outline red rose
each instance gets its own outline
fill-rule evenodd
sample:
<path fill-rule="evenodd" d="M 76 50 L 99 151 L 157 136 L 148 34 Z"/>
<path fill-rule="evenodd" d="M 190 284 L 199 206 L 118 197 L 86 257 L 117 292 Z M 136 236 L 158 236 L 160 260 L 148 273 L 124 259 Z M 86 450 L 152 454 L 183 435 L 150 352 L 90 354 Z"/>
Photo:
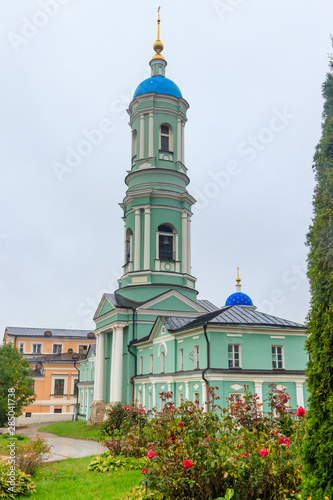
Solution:
<path fill-rule="evenodd" d="M 150 450 L 147 454 L 148 459 L 149 458 L 152 458 L 157 455 L 156 454 L 154 451 Z"/>
<path fill-rule="evenodd" d="M 239 460 L 239 457 L 236 457 L 236 460 Z"/>
<path fill-rule="evenodd" d="M 248 454 L 247 453 L 243 453 L 243 457 L 248 457 Z"/>
<path fill-rule="evenodd" d="M 297 409 L 296 413 L 296 417 L 303 417 L 306 413 L 305 409 L 301 406 Z"/>
<path fill-rule="evenodd" d="M 146 413 L 145 412 L 145 409 L 143 408 L 142 407 L 142 412 Z"/>
<path fill-rule="evenodd" d="M 190 461 L 192 460 L 184 460 L 183 464 L 184 468 L 187 468 L 188 469 L 193 467 L 195 465 Z"/>
<path fill-rule="evenodd" d="M 280 440 L 280 444 L 290 445 L 290 439 L 285 437 L 281 437 Z"/>
<path fill-rule="evenodd" d="M 148 473 L 148 469 L 147 468 L 143 468 L 145 469 L 142 469 L 141 474 L 147 474 Z"/>
<path fill-rule="evenodd" d="M 181 422 L 179 422 L 178 426 L 179 424 L 179 428 L 182 428 L 184 424 Z"/>
<path fill-rule="evenodd" d="M 268 452 L 267 453 L 267 448 L 265 448 L 261 450 L 260 449 L 259 454 L 261 457 L 265 457 L 266 456 Z"/>

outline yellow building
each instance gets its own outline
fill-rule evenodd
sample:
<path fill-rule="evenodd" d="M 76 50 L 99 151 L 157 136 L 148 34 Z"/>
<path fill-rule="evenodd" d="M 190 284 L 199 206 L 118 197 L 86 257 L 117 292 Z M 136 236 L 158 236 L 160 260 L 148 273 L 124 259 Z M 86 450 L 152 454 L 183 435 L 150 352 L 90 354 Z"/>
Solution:
<path fill-rule="evenodd" d="M 49 330 L 37 328 L 29 328 L 7 327 L 4 336 L 4 343 L 11 342 L 19 351 L 25 357 L 30 361 L 32 368 L 32 374 L 36 399 L 34 403 L 24 408 L 23 413 L 17 420 L 17 424 L 35 423 L 57 421 L 72 420 L 77 399 L 77 385 L 79 378 L 79 366 L 77 362 L 85 358 L 90 345 L 95 345 L 95 334 L 88 330 L 65 330 L 55 329 Z"/>

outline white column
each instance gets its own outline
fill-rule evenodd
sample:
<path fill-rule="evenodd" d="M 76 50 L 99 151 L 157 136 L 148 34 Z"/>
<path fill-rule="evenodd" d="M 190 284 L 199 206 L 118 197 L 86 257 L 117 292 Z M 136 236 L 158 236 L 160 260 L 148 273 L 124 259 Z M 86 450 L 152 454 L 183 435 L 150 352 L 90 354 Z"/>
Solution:
<path fill-rule="evenodd" d="M 172 382 L 168 382 L 168 392 L 171 392 L 172 390 Z"/>
<path fill-rule="evenodd" d="M 188 215 L 187 224 L 187 270 L 188 274 L 191 274 L 191 217 L 192 216 Z"/>
<path fill-rule="evenodd" d="M 144 382 L 143 386 L 143 390 L 142 394 L 143 394 L 142 402 L 142 406 L 145 407 L 146 405 L 146 385 Z"/>
<path fill-rule="evenodd" d="M 188 400 L 189 400 L 189 383 L 187 380 L 185 383 L 185 399 Z"/>
<path fill-rule="evenodd" d="M 181 142 L 182 146 L 182 163 L 185 164 L 185 160 L 184 153 L 185 149 L 184 142 L 184 131 L 185 123 L 182 122 L 182 138 Z"/>
<path fill-rule="evenodd" d="M 182 273 L 187 273 L 188 271 L 188 241 L 188 230 L 187 213 L 183 211 L 182 216 Z"/>
<path fill-rule="evenodd" d="M 206 406 L 207 398 L 207 385 L 205 381 L 203 380 L 201 381 L 202 387 L 202 405 L 204 409 L 204 412 L 207 412 L 207 404 Z"/>
<path fill-rule="evenodd" d="M 296 397 L 297 407 L 301 406 L 304 407 L 304 402 L 303 385 L 303 381 L 297 381 L 295 382 L 296 386 Z"/>
<path fill-rule="evenodd" d="M 153 133 L 154 129 L 153 127 L 154 121 L 154 117 L 153 112 L 150 112 L 149 115 L 149 153 L 148 155 L 150 158 L 154 156 Z"/>
<path fill-rule="evenodd" d="M 141 222 L 141 210 L 139 209 L 135 209 L 135 232 L 134 239 L 135 243 L 134 256 L 134 270 L 139 270 L 140 268 L 140 244 Z"/>
<path fill-rule="evenodd" d="M 156 405 L 156 383 L 154 383 L 152 384 L 153 388 L 152 392 L 153 394 L 153 406 L 155 409 Z"/>
<path fill-rule="evenodd" d="M 140 119 L 140 159 L 144 158 L 144 114 L 141 114 Z"/>
<path fill-rule="evenodd" d="M 182 136 L 182 127 L 181 120 L 182 119 L 178 118 L 177 125 L 177 161 L 181 161 L 182 157 L 181 155 L 182 149 L 182 142 L 181 144 Z"/>
<path fill-rule="evenodd" d="M 122 393 L 123 371 L 123 328 L 119 327 L 116 327 L 114 332 L 116 335 L 116 347 L 115 362 L 114 383 L 113 390 L 114 402 L 122 402 Z"/>
<path fill-rule="evenodd" d="M 110 393 L 110 402 L 114 402 L 114 390 L 115 370 L 115 365 L 116 345 L 116 339 L 115 330 L 113 330 L 112 337 L 112 348 L 111 367 L 111 374 Z"/>
<path fill-rule="evenodd" d="M 150 269 L 150 217 L 151 213 L 150 212 L 150 208 L 145 208 L 144 217 L 144 269 Z"/>
<path fill-rule="evenodd" d="M 104 385 L 105 351 L 105 339 L 104 334 L 97 334 L 97 345 L 96 352 L 97 350 L 96 362 L 97 374 L 96 378 L 95 395 L 95 400 L 100 401 L 104 401 Z"/>
<path fill-rule="evenodd" d="M 259 398 L 259 403 L 263 403 L 263 399 L 262 388 L 263 381 L 256 381 L 254 382 L 255 392 Z"/>

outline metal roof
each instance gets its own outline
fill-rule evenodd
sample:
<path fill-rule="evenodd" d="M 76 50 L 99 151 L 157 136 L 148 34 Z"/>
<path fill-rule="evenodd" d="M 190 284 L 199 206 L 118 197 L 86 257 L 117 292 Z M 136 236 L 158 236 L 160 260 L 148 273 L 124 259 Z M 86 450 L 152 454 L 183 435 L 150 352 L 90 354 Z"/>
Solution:
<path fill-rule="evenodd" d="M 227 306 L 220 309 L 216 310 L 205 315 L 202 315 L 194 319 L 183 317 L 160 317 L 166 327 L 170 331 L 174 331 L 201 325 L 205 323 L 214 324 L 237 326 L 280 328 L 284 328 L 305 329 L 304 325 L 299 324 L 295 322 L 287 320 L 266 314 L 245 306 Z"/>
<path fill-rule="evenodd" d="M 216 311 L 220 309 L 209 301 L 207 300 L 197 300 L 198 304 L 200 305 L 209 312 L 211 312 Z"/>
<path fill-rule="evenodd" d="M 39 328 L 34 328 L 12 327 L 7 327 L 5 331 L 6 331 L 8 335 L 23 337 L 32 337 L 55 338 L 60 337 L 83 338 L 87 338 L 88 333 L 94 333 L 94 330 L 79 330 L 61 329 Z M 44 336 L 45 332 L 50 332 L 53 334 L 50 336 Z"/>

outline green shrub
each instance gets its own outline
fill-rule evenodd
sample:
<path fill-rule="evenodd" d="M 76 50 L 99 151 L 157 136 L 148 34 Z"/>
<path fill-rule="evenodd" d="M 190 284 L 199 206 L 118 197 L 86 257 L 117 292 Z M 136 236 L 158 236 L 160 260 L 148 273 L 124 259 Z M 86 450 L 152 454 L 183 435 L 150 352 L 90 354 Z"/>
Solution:
<path fill-rule="evenodd" d="M 51 448 L 44 439 L 38 433 L 32 440 L 28 442 L 23 444 L 16 448 L 16 464 L 19 469 L 28 474 L 33 475 L 50 453 Z"/>
<path fill-rule="evenodd" d="M 31 476 L 16 468 L 8 463 L 4 463 L 0 462 L 0 498 L 12 499 L 19 495 L 25 495 L 36 492 L 36 489 Z"/>
<path fill-rule="evenodd" d="M 108 472 L 119 468 L 124 467 L 129 470 L 140 470 L 144 468 L 147 464 L 147 458 L 142 458 L 138 459 L 131 457 L 118 456 L 116 457 L 112 455 L 107 451 L 101 455 L 94 457 L 88 466 L 88 470 L 100 472 Z"/>

